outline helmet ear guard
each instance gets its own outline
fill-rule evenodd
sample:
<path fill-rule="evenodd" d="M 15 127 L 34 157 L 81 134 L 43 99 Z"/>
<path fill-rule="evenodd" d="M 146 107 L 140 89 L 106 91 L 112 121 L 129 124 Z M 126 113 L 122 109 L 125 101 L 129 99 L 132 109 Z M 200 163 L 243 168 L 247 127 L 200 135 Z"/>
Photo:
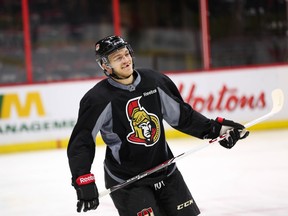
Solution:
<path fill-rule="evenodd" d="M 109 63 L 109 59 L 108 61 L 107 57 L 103 57 L 100 59 L 96 59 L 96 61 L 100 67 L 101 69 L 105 70 L 102 65 L 103 64 L 104 64 L 108 67 L 112 69 L 112 67 Z"/>

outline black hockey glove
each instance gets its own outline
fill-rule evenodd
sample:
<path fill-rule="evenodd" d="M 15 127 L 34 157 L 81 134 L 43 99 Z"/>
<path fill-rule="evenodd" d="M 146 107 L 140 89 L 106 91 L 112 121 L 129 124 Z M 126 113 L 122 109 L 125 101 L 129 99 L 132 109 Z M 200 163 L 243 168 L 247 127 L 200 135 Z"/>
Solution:
<path fill-rule="evenodd" d="M 78 201 L 77 204 L 77 212 L 81 212 L 82 208 L 84 212 L 86 212 L 90 210 L 94 210 L 98 207 L 99 203 L 99 201 L 98 196 L 99 196 L 97 188 L 95 183 L 95 179 L 93 174 L 88 174 L 78 177 L 76 180 L 73 184 L 76 190 L 77 194 Z"/>
<path fill-rule="evenodd" d="M 224 139 L 219 141 L 220 145 L 226 148 L 230 149 L 235 145 L 238 140 L 246 138 L 249 134 L 249 131 L 246 131 L 244 126 L 243 125 L 230 120 L 227 120 L 223 118 L 217 117 L 215 121 L 216 121 L 221 124 L 221 128 L 219 133 L 219 137 L 220 136 L 226 135 Z"/>

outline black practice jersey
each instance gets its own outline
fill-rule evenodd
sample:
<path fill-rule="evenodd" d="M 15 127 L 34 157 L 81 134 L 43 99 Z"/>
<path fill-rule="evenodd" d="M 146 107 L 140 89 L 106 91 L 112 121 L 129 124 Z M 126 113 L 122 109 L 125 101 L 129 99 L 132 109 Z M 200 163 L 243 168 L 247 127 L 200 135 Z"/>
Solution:
<path fill-rule="evenodd" d="M 100 132 L 104 141 L 107 146 L 104 164 L 106 171 L 111 177 L 120 182 L 158 165 L 163 162 L 173 157 L 172 153 L 166 141 L 163 120 L 176 129 L 185 133 L 202 139 L 210 133 L 214 121 L 205 117 L 191 108 L 191 106 L 184 102 L 176 86 L 166 75 L 147 69 L 138 69 L 134 71 L 134 82 L 130 85 L 123 85 L 110 78 L 105 79 L 96 84 L 93 88 L 89 90 L 81 100 L 78 118 L 69 141 L 68 150 L 69 165 L 74 179 L 81 175 L 89 173 L 92 165 L 95 154 L 95 141 L 96 135 Z"/>

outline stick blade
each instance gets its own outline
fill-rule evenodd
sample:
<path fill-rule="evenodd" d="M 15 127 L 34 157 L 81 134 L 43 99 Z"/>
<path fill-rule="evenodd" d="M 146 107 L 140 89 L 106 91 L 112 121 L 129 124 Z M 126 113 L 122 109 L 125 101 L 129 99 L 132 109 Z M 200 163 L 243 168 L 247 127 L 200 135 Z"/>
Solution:
<path fill-rule="evenodd" d="M 270 112 L 265 115 L 258 118 L 252 121 L 245 124 L 244 127 L 247 128 L 252 127 L 252 126 L 270 118 L 280 111 L 282 109 L 284 102 L 284 94 L 282 90 L 280 89 L 276 89 L 271 92 L 272 97 L 272 100 L 273 106 Z"/>
<path fill-rule="evenodd" d="M 272 111 L 273 113 L 277 113 L 283 108 L 284 102 L 284 94 L 282 90 L 280 89 L 276 89 L 272 91 L 272 98 L 273 106 Z"/>

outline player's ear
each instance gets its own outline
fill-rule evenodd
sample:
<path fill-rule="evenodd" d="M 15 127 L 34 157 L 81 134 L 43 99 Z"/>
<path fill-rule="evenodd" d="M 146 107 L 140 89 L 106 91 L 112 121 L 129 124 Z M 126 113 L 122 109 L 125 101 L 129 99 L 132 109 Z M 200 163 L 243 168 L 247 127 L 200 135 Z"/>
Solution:
<path fill-rule="evenodd" d="M 106 70 L 110 75 L 112 73 L 112 69 L 111 66 L 106 65 L 108 64 L 102 63 L 102 66 L 104 70 Z"/>

